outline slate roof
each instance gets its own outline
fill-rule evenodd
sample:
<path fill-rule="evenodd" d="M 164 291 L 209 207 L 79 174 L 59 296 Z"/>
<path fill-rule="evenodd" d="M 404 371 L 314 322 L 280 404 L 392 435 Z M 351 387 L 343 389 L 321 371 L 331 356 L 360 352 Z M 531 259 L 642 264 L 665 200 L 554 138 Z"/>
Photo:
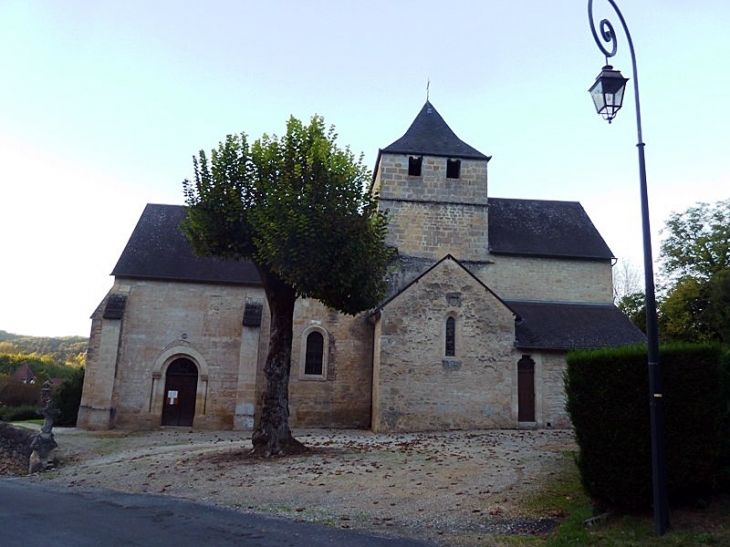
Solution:
<path fill-rule="evenodd" d="M 147 204 L 129 240 L 112 273 L 116 277 L 151 279 L 178 281 L 260 285 L 261 281 L 254 265 L 250 262 L 195 256 L 186 237 L 179 228 L 180 223 L 186 218 L 187 210 L 184 206 L 155 204 Z"/>
<path fill-rule="evenodd" d="M 459 139 L 429 101 L 426 101 L 421 110 L 403 136 L 382 150 L 381 153 L 441 156 L 456 158 L 489 160 L 490 158 Z"/>
<path fill-rule="evenodd" d="M 518 349 L 531 350 L 549 350 L 564 351 L 574 349 L 587 349 L 625 346 L 646 343 L 646 338 L 642 331 L 637 327 L 614 304 L 599 304 L 543 302 L 512 300 L 503 299 L 495 293 L 456 258 L 448 254 L 388 298 L 369 314 L 371 318 L 377 317 L 388 304 L 405 292 L 445 261 L 450 259 L 459 266 L 489 293 L 515 315 L 515 345 Z"/>
<path fill-rule="evenodd" d="M 535 302 L 506 300 L 506 304 L 520 315 L 516 325 L 516 347 L 528 350 L 543 349 L 562 350 L 625 346 L 646 343 L 646 338 L 642 331 L 637 327 L 617 308 L 611 304 L 582 304 Z"/>
<path fill-rule="evenodd" d="M 490 253 L 529 256 L 592 259 L 610 259 L 615 257 L 579 202 L 492 198 L 488 199 L 488 244 Z"/>

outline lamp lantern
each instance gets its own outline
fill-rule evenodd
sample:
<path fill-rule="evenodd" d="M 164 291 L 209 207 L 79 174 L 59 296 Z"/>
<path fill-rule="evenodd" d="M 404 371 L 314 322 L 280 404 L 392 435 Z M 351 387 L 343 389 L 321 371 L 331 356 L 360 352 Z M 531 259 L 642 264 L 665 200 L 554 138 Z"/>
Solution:
<path fill-rule="evenodd" d="M 601 115 L 610 123 L 616 115 L 622 105 L 626 83 L 628 79 L 623 77 L 620 71 L 616 70 L 610 65 L 606 65 L 596 78 L 596 80 L 589 90 L 595 106 L 597 113 Z"/>

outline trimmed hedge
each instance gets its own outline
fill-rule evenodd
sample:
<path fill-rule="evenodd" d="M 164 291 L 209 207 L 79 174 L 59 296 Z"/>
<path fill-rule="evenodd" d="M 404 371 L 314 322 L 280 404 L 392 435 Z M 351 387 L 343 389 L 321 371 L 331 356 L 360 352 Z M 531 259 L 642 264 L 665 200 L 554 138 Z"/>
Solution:
<path fill-rule="evenodd" d="M 722 448 L 720 458 L 720 475 L 719 479 L 721 489 L 726 492 L 730 493 L 730 417 L 725 424 Z M 724 384 L 724 399 L 727 416 L 730 416 L 730 350 L 726 350 L 723 356 L 722 365 Z"/>
<path fill-rule="evenodd" d="M 576 439 L 580 449 L 577 462 L 585 491 L 597 502 L 625 510 L 645 510 L 652 506 L 651 434 L 647 356 L 644 346 L 570 353 L 565 375 L 566 407 L 575 428 Z M 712 345 L 683 345 L 664 346 L 660 352 L 664 398 L 667 464 L 667 485 L 670 502 L 674 504 L 691 501 L 717 488 L 720 479 L 721 451 L 727 436 L 728 402 L 724 387 L 720 348 Z"/>

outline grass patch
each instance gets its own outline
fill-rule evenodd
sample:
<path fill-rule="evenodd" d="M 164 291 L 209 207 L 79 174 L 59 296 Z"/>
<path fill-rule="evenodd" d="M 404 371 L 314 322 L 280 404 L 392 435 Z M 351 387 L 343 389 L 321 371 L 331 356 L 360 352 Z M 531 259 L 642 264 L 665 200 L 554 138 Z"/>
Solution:
<path fill-rule="evenodd" d="M 578 473 L 571 453 L 565 453 L 554 473 L 531 498 L 526 499 L 523 508 L 526 516 L 532 518 L 561 518 L 561 523 L 552 533 L 538 537 L 500 537 L 498 545 L 542 547 L 594 546 L 607 547 L 661 547 L 712 546 L 730 546 L 730 495 L 726 494 L 716 496 L 701 507 L 690 507 L 672 510 L 670 514 L 671 528 L 663 537 L 657 537 L 654 532 L 653 515 L 613 515 L 592 527 L 586 527 L 583 522 L 594 516 L 592 503 L 582 490 Z"/>
<path fill-rule="evenodd" d="M 21 426 L 21 427 L 26 424 L 42 425 L 44 424 L 44 420 L 43 418 L 39 418 L 37 419 L 30 419 L 17 421 L 13 421 L 11 425 L 17 426 Z"/>

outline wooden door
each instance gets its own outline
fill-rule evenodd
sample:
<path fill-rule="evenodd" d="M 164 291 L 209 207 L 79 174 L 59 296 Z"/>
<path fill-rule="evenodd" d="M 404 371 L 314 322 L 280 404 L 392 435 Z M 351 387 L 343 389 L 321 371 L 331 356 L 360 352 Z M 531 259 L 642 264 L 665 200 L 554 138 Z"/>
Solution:
<path fill-rule="evenodd" d="M 523 356 L 518 363 L 518 422 L 535 422 L 535 362 L 528 356 Z"/>
<path fill-rule="evenodd" d="M 174 361 L 168 368 L 166 376 L 162 417 L 162 425 L 169 426 L 192 426 L 195 414 L 195 408 L 198 373 L 196 365 L 190 360 L 182 358 Z"/>

